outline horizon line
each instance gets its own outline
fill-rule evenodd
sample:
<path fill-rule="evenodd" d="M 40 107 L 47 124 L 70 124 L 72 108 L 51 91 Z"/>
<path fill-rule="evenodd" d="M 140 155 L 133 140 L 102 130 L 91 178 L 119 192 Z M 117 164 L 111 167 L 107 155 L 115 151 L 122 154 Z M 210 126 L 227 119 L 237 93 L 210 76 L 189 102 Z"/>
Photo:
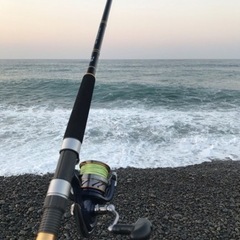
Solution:
<path fill-rule="evenodd" d="M 102 58 L 98 60 L 100 61 L 103 60 L 114 60 L 112 61 L 119 60 L 240 60 L 240 58 Z M 86 58 L 0 58 L 0 60 L 77 60 L 86 61 L 90 61 L 90 59 Z"/>

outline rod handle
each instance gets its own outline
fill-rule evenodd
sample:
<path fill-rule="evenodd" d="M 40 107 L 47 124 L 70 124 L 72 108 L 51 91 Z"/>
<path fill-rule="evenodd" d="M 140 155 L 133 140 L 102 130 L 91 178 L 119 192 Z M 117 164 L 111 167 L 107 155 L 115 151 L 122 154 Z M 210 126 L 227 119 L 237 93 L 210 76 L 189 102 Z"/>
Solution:
<path fill-rule="evenodd" d="M 53 240 L 57 239 L 58 233 L 61 223 L 62 216 L 63 214 L 61 210 L 57 209 L 45 209 L 41 220 L 41 224 L 39 230 L 36 240 Z"/>
<path fill-rule="evenodd" d="M 36 240 L 53 240 L 57 239 L 58 236 L 62 218 L 66 208 L 68 200 L 66 197 L 59 196 L 60 193 L 56 193 L 55 195 L 50 195 L 54 193 L 49 193 L 49 189 L 48 192 L 49 195 L 45 198 L 44 204 L 43 213 L 38 233 Z M 55 238 L 49 238 L 49 236 L 53 236 Z"/>

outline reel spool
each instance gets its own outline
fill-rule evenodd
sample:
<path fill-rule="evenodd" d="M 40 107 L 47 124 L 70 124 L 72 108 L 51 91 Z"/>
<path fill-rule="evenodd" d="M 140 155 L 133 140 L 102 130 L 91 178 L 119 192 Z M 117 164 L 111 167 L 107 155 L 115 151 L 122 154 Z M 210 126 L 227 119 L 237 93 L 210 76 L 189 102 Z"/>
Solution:
<path fill-rule="evenodd" d="M 85 199 L 87 198 L 92 200 L 94 202 L 99 203 L 97 204 L 104 202 L 104 203 L 110 201 L 113 197 L 114 192 L 116 185 L 116 178 L 117 178 L 115 173 L 111 171 L 110 167 L 106 164 L 102 162 L 94 160 L 86 160 L 88 161 L 81 162 L 80 165 L 80 174 L 79 178 L 80 180 L 81 196 Z"/>
<path fill-rule="evenodd" d="M 105 192 L 109 181 L 110 171 L 110 167 L 106 164 L 102 162 L 93 160 L 89 160 L 91 161 L 85 161 L 80 163 L 80 167 L 81 185 L 82 190 L 86 190 L 90 191 L 93 190 L 98 193 L 104 195 Z"/>

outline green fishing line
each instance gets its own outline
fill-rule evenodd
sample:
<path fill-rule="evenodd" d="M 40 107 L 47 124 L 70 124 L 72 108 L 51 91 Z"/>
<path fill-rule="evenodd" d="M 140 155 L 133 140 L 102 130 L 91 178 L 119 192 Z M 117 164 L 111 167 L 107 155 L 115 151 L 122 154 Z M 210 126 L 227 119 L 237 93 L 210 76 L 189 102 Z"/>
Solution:
<path fill-rule="evenodd" d="M 102 177 L 106 179 L 108 178 L 109 171 L 108 170 L 107 166 L 104 166 L 103 164 L 96 162 L 86 162 L 85 164 L 81 165 L 81 167 L 80 171 L 81 175 L 90 174 L 94 174 Z"/>

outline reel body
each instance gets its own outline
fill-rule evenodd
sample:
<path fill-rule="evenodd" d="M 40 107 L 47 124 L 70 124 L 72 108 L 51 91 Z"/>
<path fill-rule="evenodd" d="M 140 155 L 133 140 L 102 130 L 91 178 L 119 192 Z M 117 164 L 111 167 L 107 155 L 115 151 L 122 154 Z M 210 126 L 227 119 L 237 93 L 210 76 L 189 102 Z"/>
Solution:
<path fill-rule="evenodd" d="M 85 161 L 80 164 L 80 172 L 75 170 L 75 175 L 72 181 L 72 186 L 73 194 L 71 198 L 75 203 L 71 206 L 71 211 L 74 216 L 78 226 L 78 230 L 82 236 L 87 237 L 91 234 L 96 224 L 96 219 L 97 215 L 95 211 L 95 206 L 98 204 L 104 204 L 112 200 L 117 182 L 116 174 L 111 172 L 109 166 L 101 162 L 92 160 L 90 161 Z"/>
<path fill-rule="evenodd" d="M 71 207 L 71 212 L 75 219 L 79 233 L 84 237 L 89 237 L 95 228 L 97 221 L 97 216 L 110 213 L 115 217 L 114 221 L 108 228 L 109 231 L 116 234 L 120 234 L 129 235 L 131 239 L 147 239 L 150 235 L 152 226 L 148 219 L 141 218 L 134 224 L 118 224 L 119 215 L 115 209 L 115 206 L 108 203 L 112 200 L 117 183 L 117 177 L 116 173 L 111 171 L 110 167 L 106 164 L 99 161 L 92 160 L 80 163 L 80 172 L 76 170 L 72 182 L 72 194 L 70 197 L 74 202 Z"/>

